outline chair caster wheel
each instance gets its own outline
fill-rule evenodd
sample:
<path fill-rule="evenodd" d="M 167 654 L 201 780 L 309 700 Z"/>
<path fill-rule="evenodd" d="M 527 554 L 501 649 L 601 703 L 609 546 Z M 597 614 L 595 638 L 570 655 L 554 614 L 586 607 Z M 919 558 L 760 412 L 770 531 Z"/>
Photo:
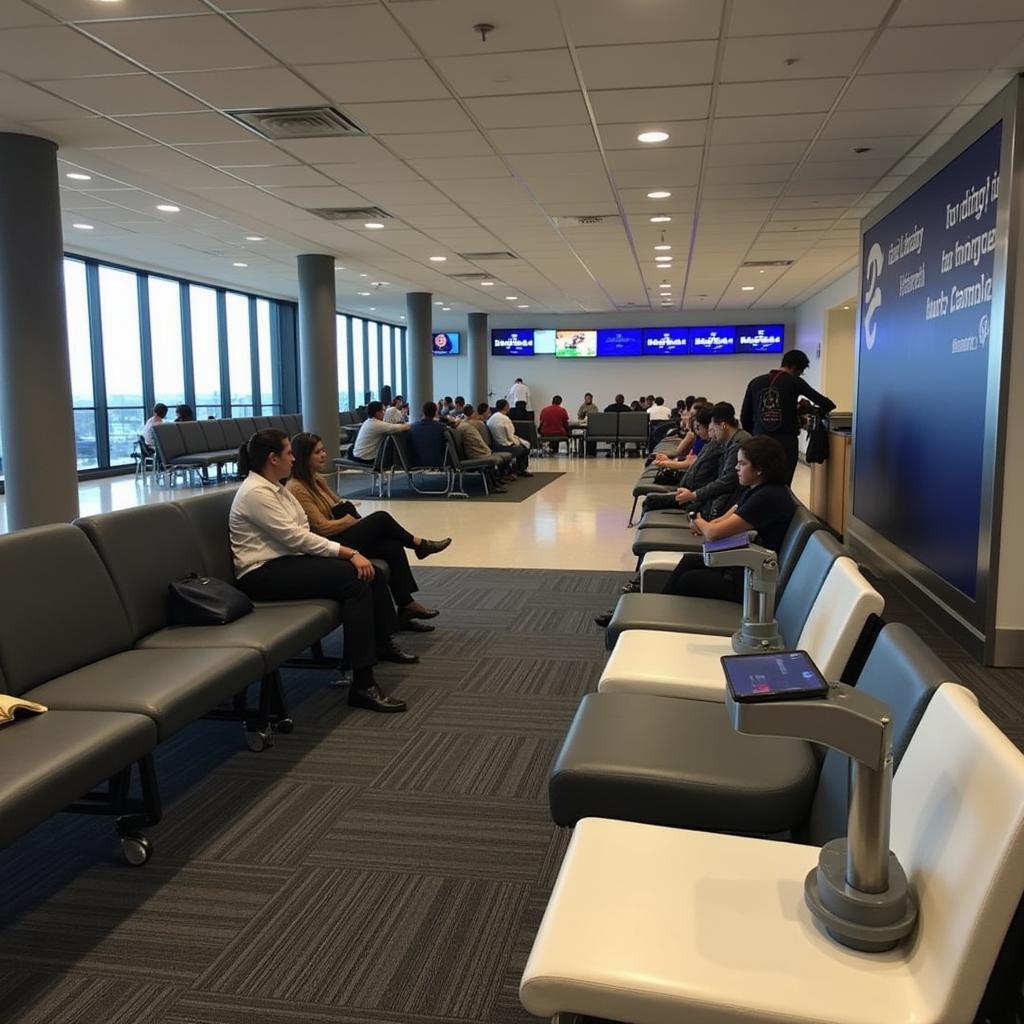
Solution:
<path fill-rule="evenodd" d="M 133 866 L 142 866 L 151 858 L 153 850 L 152 844 L 148 838 L 140 834 L 121 836 L 121 845 L 122 853 L 127 863 Z"/>
<path fill-rule="evenodd" d="M 255 752 L 261 752 L 273 745 L 273 741 L 271 729 L 269 728 L 264 732 L 247 730 L 245 733 L 245 741 L 249 750 Z"/>
<path fill-rule="evenodd" d="M 291 734 L 294 730 L 294 722 L 289 716 L 288 718 L 284 718 L 272 724 L 273 730 L 282 734 Z"/>

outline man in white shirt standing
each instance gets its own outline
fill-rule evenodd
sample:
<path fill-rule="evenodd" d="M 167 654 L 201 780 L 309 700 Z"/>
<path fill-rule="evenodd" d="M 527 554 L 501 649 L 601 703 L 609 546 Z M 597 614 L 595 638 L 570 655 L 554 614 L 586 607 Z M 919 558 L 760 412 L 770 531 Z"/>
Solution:
<path fill-rule="evenodd" d="M 524 402 L 527 409 L 530 409 L 530 392 L 527 386 L 523 382 L 523 378 L 517 378 L 506 394 L 509 406 L 514 406 L 519 402 Z"/>
<path fill-rule="evenodd" d="M 528 472 L 529 456 L 529 442 L 515 434 L 514 422 L 508 417 L 509 401 L 502 399 L 496 403 L 495 411 L 486 422 L 494 441 L 493 450 L 507 452 L 511 454 L 515 463 L 517 475 L 528 477 L 533 475 Z"/>
<path fill-rule="evenodd" d="M 384 405 L 379 401 L 371 401 L 367 407 L 367 418 L 361 425 L 355 441 L 352 446 L 350 456 L 354 461 L 363 462 L 369 465 L 374 462 L 385 436 L 392 433 L 410 430 L 410 423 L 385 422 Z"/>
<path fill-rule="evenodd" d="M 294 460 L 289 439 L 283 431 L 266 429 L 255 432 L 240 452 L 238 471 L 247 476 L 234 498 L 228 518 L 235 573 L 239 588 L 255 601 L 280 601 L 328 598 L 341 603 L 346 660 L 354 673 L 347 702 L 352 706 L 382 712 L 406 711 L 406 702 L 386 695 L 374 680 L 373 667 L 379 659 L 404 664 L 418 663 L 418 657 L 402 651 L 392 638 L 400 625 L 385 582 L 375 571 L 373 563 L 356 550 L 311 532 L 305 512 L 294 495 L 282 485 L 291 474 Z"/>
<path fill-rule="evenodd" d="M 404 402 L 402 395 L 396 395 L 391 405 L 388 407 L 383 416 L 384 422 L 401 424 L 408 421 L 402 409 Z"/>

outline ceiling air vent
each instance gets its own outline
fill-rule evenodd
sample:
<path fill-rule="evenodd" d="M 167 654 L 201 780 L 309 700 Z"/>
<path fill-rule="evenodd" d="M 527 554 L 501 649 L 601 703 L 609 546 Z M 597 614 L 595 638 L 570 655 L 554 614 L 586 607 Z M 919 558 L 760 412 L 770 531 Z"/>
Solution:
<path fill-rule="evenodd" d="M 345 115 L 332 106 L 316 107 L 236 110 L 225 111 L 229 116 L 257 132 L 268 140 L 284 140 L 327 137 L 345 137 L 365 134 L 363 130 Z"/>
<path fill-rule="evenodd" d="M 617 217 L 606 215 L 586 215 L 582 216 L 576 216 L 554 217 L 552 219 L 556 226 L 590 226 L 599 225 L 617 219 Z"/>
<path fill-rule="evenodd" d="M 492 275 L 482 272 L 469 272 L 465 273 L 458 273 L 447 275 L 450 279 L 474 282 L 492 279 Z"/>
<path fill-rule="evenodd" d="M 751 268 L 778 267 L 787 267 L 792 265 L 794 261 L 782 259 L 783 260 L 760 260 L 746 261 L 741 264 L 742 267 Z"/>
<path fill-rule="evenodd" d="M 519 259 L 515 254 L 509 251 L 461 253 L 457 254 L 461 259 L 472 262 L 485 262 L 514 260 Z"/>
<path fill-rule="evenodd" d="M 362 208 L 313 208 L 306 211 L 324 219 L 336 222 L 359 221 L 378 221 L 390 219 L 391 215 L 379 207 L 364 207 Z"/>

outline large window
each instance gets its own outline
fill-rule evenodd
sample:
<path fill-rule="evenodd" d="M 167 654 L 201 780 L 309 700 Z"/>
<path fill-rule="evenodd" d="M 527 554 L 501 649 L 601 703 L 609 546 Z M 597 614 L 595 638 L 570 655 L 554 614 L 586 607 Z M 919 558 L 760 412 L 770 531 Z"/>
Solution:
<path fill-rule="evenodd" d="M 261 414 L 266 415 L 279 414 L 282 410 L 279 396 L 278 371 L 280 364 L 280 345 L 276 344 L 272 327 L 272 311 L 270 301 L 265 299 L 255 299 L 256 311 L 258 374 L 260 394 Z"/>
<path fill-rule="evenodd" d="M 365 405 L 366 378 L 365 373 L 366 362 L 364 321 L 354 317 L 350 319 L 352 350 L 354 401 L 355 406 Z"/>
<path fill-rule="evenodd" d="M 145 418 L 144 413 L 137 274 L 101 265 L 99 273 L 100 314 L 107 416 L 109 465 L 114 466 L 132 462 L 133 447 Z"/>
<path fill-rule="evenodd" d="M 194 411 L 198 420 L 211 416 L 218 417 L 222 416 L 219 333 L 216 290 L 191 284 L 189 288 L 194 390 L 196 406 Z"/>
<path fill-rule="evenodd" d="M 349 361 L 350 347 L 348 337 L 348 317 L 343 314 L 337 314 L 336 319 L 337 350 L 338 356 L 338 374 L 339 410 L 348 410 L 355 407 L 355 403 L 349 389 Z"/>
<path fill-rule="evenodd" d="M 225 295 L 229 378 L 230 386 L 230 416 L 251 416 L 254 408 L 252 362 L 253 356 L 250 332 L 250 306 L 248 296 L 229 292 Z"/>
<path fill-rule="evenodd" d="M 381 384 L 379 368 L 379 324 L 373 321 L 368 321 L 366 325 L 368 363 L 368 388 L 374 399 L 379 398 Z"/>
<path fill-rule="evenodd" d="M 64 270 L 68 342 L 74 416 L 77 466 L 80 470 L 98 467 L 96 416 L 94 396 L 92 353 L 90 338 L 90 318 L 86 264 L 78 260 L 64 259 Z"/>
<path fill-rule="evenodd" d="M 148 282 L 148 291 L 155 401 L 164 403 L 171 409 L 186 401 L 182 330 L 180 286 L 179 282 L 159 277 L 149 277 Z"/>
<path fill-rule="evenodd" d="M 381 385 L 392 385 L 392 396 L 397 392 L 392 367 L 393 358 L 392 337 L 392 329 L 390 325 L 381 325 L 382 346 Z"/>

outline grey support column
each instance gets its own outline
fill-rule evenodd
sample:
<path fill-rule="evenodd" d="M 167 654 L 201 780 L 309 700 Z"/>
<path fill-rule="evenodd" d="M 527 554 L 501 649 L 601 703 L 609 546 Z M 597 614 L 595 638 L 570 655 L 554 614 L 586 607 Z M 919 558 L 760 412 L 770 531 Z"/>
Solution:
<path fill-rule="evenodd" d="M 40 138 L 12 133 L 0 133 L 0 430 L 2 434 L 8 528 L 12 530 L 75 519 L 79 512 L 75 444 L 63 277 L 63 243 L 55 143 Z"/>
<path fill-rule="evenodd" d="M 299 324 L 300 384 L 304 429 L 324 437 L 329 457 L 336 458 L 339 448 L 337 332 L 334 256 L 320 254 L 304 254 L 297 257 L 299 294 L 298 316 Z"/>
<path fill-rule="evenodd" d="M 432 399 L 433 380 L 432 357 L 432 294 L 415 292 L 406 294 L 407 308 L 407 330 L 406 334 L 407 360 L 406 399 L 410 405 L 411 418 L 416 419 L 420 417 L 423 404 Z"/>
<path fill-rule="evenodd" d="M 467 399 L 471 399 L 476 404 L 489 400 L 487 392 L 488 374 L 487 369 L 488 347 L 488 317 L 487 313 L 473 312 L 468 314 L 468 339 L 467 350 L 469 359 L 468 370 Z"/>

